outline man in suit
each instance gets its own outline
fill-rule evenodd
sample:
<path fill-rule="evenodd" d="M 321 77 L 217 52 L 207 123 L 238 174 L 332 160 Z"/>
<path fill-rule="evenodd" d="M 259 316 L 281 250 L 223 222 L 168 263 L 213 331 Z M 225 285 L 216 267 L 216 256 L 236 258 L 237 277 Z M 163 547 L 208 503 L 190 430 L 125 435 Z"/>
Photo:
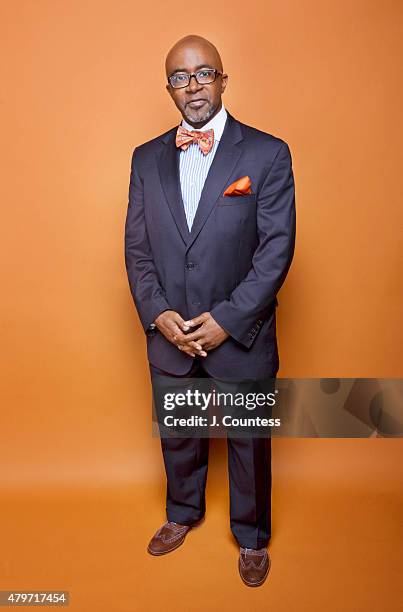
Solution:
<path fill-rule="evenodd" d="M 276 296 L 285 279 L 293 256 L 295 237 L 295 195 L 291 156 L 287 142 L 241 123 L 225 109 L 221 99 L 228 82 L 219 53 L 213 44 L 201 37 L 191 35 L 177 41 L 166 57 L 167 90 L 183 117 L 182 124 L 135 148 L 133 152 L 125 233 L 125 258 L 130 287 L 146 337 L 151 376 L 208 377 L 256 380 L 276 377 L 279 365 L 276 334 Z M 243 581 L 251 587 L 263 584 L 271 564 L 267 548 L 271 533 L 271 438 L 228 438 L 231 529 L 240 547 L 238 566 Z M 158 529 L 148 545 L 148 551 L 154 555 L 166 554 L 181 545 L 190 529 L 203 519 L 205 511 L 205 492 L 208 458 L 208 438 L 161 438 L 167 481 L 166 511 L 168 521 Z"/>

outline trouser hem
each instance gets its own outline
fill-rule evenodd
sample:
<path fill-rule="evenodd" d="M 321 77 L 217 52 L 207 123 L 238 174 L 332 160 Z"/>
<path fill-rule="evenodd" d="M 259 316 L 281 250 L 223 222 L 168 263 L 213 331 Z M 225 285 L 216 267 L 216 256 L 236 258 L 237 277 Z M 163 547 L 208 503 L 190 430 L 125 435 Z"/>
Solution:
<path fill-rule="evenodd" d="M 235 537 L 240 547 L 245 548 L 247 548 L 256 550 L 262 548 L 267 548 L 268 545 L 270 541 L 270 538 L 263 540 L 253 540 L 239 539 Z"/>
<path fill-rule="evenodd" d="M 200 515 L 195 517 L 196 516 L 189 517 L 189 515 L 183 515 L 173 512 L 167 512 L 167 517 L 168 521 L 177 523 L 183 525 L 191 526 L 200 521 L 205 517 L 205 513 Z"/>

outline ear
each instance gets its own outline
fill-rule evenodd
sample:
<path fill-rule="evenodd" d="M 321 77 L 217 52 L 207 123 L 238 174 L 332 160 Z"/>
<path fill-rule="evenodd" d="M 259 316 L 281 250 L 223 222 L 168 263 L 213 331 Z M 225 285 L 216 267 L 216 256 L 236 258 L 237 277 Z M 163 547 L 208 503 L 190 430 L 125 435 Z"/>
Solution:
<path fill-rule="evenodd" d="M 221 78 L 221 93 L 224 93 L 225 90 L 227 85 L 228 79 L 228 75 L 224 73 Z"/>

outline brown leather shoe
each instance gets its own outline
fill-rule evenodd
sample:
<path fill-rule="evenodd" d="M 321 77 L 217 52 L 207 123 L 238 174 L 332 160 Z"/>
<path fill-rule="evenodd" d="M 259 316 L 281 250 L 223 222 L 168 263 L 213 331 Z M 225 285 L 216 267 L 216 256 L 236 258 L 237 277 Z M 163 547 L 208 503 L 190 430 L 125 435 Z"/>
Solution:
<path fill-rule="evenodd" d="M 248 548 L 244 548 L 240 547 L 240 555 L 238 564 L 240 576 L 245 584 L 252 587 L 259 586 L 264 583 L 269 571 L 271 563 L 267 548 L 262 548 L 257 550 Z"/>
<path fill-rule="evenodd" d="M 184 541 L 187 533 L 191 528 L 190 526 L 182 525 L 172 522 L 167 522 L 159 528 L 149 543 L 147 549 L 150 554 L 158 556 L 168 553 L 179 547 Z"/>

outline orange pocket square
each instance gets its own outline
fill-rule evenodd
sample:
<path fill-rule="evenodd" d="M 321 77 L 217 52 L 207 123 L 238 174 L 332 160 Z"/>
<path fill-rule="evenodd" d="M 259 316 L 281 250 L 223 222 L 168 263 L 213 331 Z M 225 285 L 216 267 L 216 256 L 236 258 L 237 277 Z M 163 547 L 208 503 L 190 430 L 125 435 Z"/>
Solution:
<path fill-rule="evenodd" d="M 251 194 L 252 193 L 251 188 L 251 180 L 249 176 L 243 176 L 235 181 L 230 185 L 227 188 L 224 192 L 223 196 L 235 196 Z"/>

